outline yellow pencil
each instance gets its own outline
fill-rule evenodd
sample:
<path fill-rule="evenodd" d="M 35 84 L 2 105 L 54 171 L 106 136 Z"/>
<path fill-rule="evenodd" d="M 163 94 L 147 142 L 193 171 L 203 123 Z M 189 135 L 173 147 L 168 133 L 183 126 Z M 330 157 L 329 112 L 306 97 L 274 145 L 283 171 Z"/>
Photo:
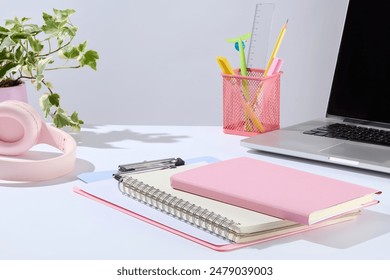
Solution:
<path fill-rule="evenodd" d="M 264 77 L 266 77 L 268 73 L 270 67 L 274 58 L 276 57 L 278 52 L 284 36 L 287 28 L 288 20 L 287 20 L 285 24 L 283 26 L 280 32 L 275 45 L 272 53 L 270 57 L 264 73 Z"/>

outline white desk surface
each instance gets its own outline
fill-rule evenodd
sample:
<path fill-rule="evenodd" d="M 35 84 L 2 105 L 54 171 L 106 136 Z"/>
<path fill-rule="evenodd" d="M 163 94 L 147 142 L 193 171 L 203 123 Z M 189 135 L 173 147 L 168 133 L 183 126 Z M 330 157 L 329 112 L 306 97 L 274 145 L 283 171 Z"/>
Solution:
<path fill-rule="evenodd" d="M 74 135 L 78 142 L 78 158 L 75 172 L 63 178 L 49 182 L 22 184 L 0 182 L 0 259 L 155 259 L 272 259 L 390 259 L 390 192 L 389 175 L 364 171 L 309 161 L 250 151 L 240 145 L 239 141 L 244 137 L 222 133 L 221 127 L 183 126 L 86 126 L 80 133 Z M 220 159 L 226 159 L 239 156 L 247 156 L 359 184 L 376 188 L 384 192 L 380 197 L 381 203 L 365 210 L 357 220 L 292 236 L 250 247 L 223 253 L 214 251 L 137 220 L 105 206 L 75 194 L 71 188 L 84 185 L 77 179 L 77 175 L 85 172 L 111 170 L 116 169 L 118 164 L 171 157 L 180 157 L 184 159 L 196 158 L 208 155 Z"/>

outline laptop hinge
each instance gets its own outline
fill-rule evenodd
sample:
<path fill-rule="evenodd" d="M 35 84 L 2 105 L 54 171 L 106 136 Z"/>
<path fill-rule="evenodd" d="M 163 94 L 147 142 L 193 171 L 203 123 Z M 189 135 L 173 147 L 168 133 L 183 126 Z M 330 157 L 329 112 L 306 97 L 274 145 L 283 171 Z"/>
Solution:
<path fill-rule="evenodd" d="M 377 127 L 390 129 L 390 124 L 388 124 L 376 122 L 369 121 L 356 119 L 349 118 L 345 118 L 344 120 L 343 118 L 343 122 L 347 122 L 350 123 L 363 125 Z"/>

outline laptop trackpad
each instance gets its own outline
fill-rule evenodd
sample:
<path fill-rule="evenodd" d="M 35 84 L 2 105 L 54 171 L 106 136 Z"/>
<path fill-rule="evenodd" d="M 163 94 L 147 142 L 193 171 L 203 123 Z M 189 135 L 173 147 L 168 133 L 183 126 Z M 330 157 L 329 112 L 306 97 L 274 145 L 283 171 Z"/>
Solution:
<path fill-rule="evenodd" d="M 384 148 L 369 146 L 371 147 L 363 147 L 359 145 L 351 143 L 342 143 L 320 151 L 322 153 L 328 154 L 328 155 L 337 157 L 345 157 L 357 160 L 365 161 L 369 161 L 373 162 L 382 163 L 386 162 L 390 160 L 390 150 Z"/>

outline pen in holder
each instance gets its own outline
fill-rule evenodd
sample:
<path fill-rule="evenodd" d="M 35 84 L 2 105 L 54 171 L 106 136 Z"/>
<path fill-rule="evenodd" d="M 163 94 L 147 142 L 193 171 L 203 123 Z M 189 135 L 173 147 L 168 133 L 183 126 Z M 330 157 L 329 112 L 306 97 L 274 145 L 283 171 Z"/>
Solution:
<path fill-rule="evenodd" d="M 282 71 L 263 78 L 264 70 L 260 69 L 251 69 L 247 68 L 247 76 L 240 76 L 239 69 L 234 69 L 234 75 L 222 74 L 223 82 L 223 129 L 224 133 L 246 136 L 251 136 L 280 128 L 280 78 Z"/>

